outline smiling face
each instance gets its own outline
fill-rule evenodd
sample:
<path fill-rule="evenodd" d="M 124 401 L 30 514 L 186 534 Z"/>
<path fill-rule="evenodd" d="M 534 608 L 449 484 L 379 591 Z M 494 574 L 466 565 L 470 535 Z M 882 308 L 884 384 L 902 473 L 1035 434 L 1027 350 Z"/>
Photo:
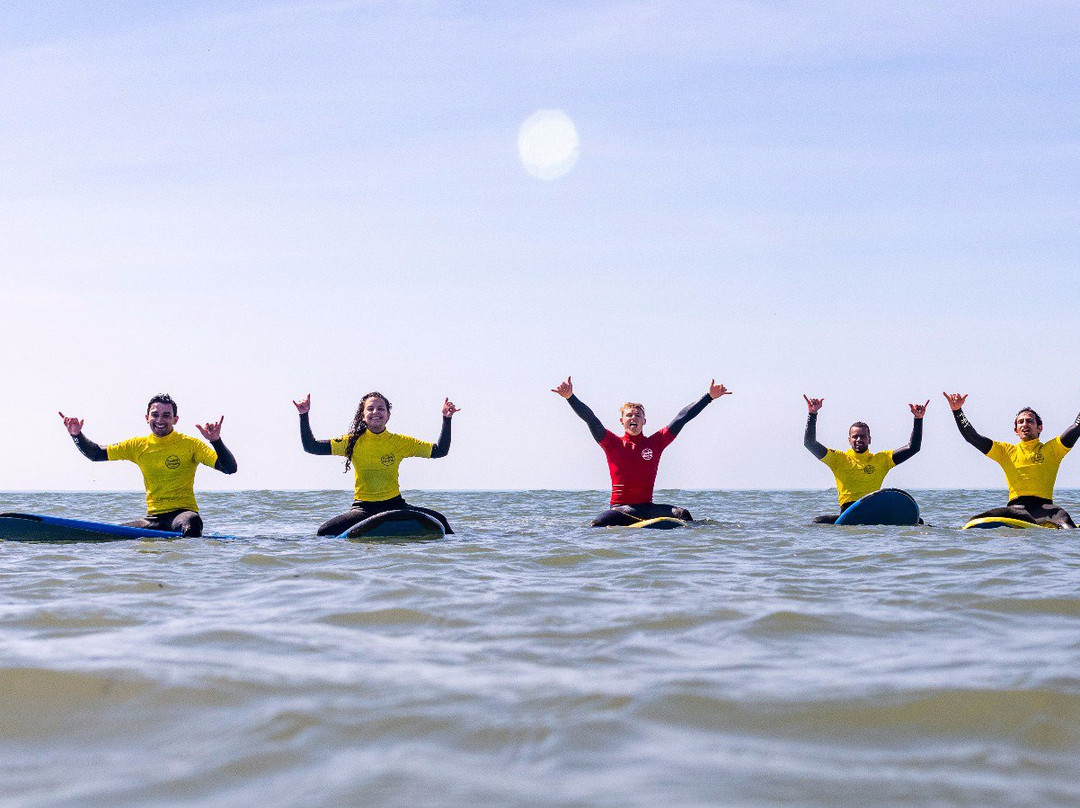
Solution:
<path fill-rule="evenodd" d="M 626 433 L 632 436 L 639 436 L 642 432 L 646 421 L 643 407 L 639 405 L 624 405 L 621 411 L 620 422 Z"/>
<path fill-rule="evenodd" d="M 1042 428 L 1041 420 L 1037 414 L 1032 410 L 1021 410 L 1016 417 L 1014 426 L 1016 434 L 1022 441 L 1037 440 L 1041 434 Z"/>
<path fill-rule="evenodd" d="M 150 406 L 146 416 L 146 420 L 153 434 L 158 437 L 165 437 L 171 433 L 178 418 L 172 405 L 160 402 L 154 402 Z"/>
<path fill-rule="evenodd" d="M 377 396 L 373 396 L 366 398 L 363 402 L 363 420 L 369 430 L 373 433 L 378 434 L 384 431 L 390 415 L 386 400 Z"/>
<path fill-rule="evenodd" d="M 863 453 L 867 451 L 871 440 L 869 428 L 864 424 L 859 423 L 851 426 L 849 430 L 849 444 L 856 453 Z"/>

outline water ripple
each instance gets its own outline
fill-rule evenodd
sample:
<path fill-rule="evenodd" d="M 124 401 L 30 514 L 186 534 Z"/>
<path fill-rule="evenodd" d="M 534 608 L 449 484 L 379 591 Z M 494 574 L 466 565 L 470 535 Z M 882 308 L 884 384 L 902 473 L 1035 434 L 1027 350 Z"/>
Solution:
<path fill-rule="evenodd" d="M 407 497 L 448 513 L 459 533 L 439 542 L 364 543 L 314 538 L 311 529 L 348 500 L 342 492 L 248 492 L 205 496 L 205 517 L 213 530 L 242 538 L 50 546 L 0 542 L 0 804 L 24 805 L 508 805 L 1072 805 L 1080 802 L 1080 600 L 1075 586 L 1080 550 L 1059 536 L 961 532 L 955 527 L 994 500 L 986 492 L 919 492 L 924 514 L 935 527 L 840 529 L 811 525 L 807 517 L 830 509 L 824 492 L 661 492 L 703 518 L 690 529 L 666 532 L 589 529 L 586 523 L 603 503 L 598 492 L 408 492 Z M 141 508 L 140 494 L 4 494 L 3 510 L 48 512 L 120 521 Z"/>

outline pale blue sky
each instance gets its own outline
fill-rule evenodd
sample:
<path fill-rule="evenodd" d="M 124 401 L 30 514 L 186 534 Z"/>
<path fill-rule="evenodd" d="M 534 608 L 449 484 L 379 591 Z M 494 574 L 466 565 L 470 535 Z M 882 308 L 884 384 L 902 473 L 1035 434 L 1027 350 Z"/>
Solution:
<path fill-rule="evenodd" d="M 138 472 L 126 464 L 88 464 L 71 446 L 55 411 L 84 417 L 88 436 L 105 444 L 144 431 L 145 400 L 164 389 L 180 400 L 182 432 L 224 412 L 224 436 L 242 466 L 233 478 L 202 472 L 199 487 L 349 487 L 336 461 L 302 454 L 290 398 L 312 391 L 315 434 L 340 435 L 363 391 L 381 388 L 396 405 L 390 429 L 434 440 L 444 394 L 461 405 L 450 458 L 402 466 L 405 488 L 606 488 L 606 464 L 585 428 L 549 389 L 571 372 L 581 397 L 613 428 L 619 402 L 644 400 L 652 429 L 661 426 L 717 377 L 737 393 L 707 409 L 665 456 L 658 484 L 672 488 L 827 487 L 831 475 L 801 447 L 805 392 L 826 396 L 819 438 L 841 447 L 851 420 L 870 422 L 876 450 L 906 443 L 909 401 L 932 399 L 923 452 L 888 478 L 902 487 L 1001 485 L 998 468 L 960 440 L 940 395 L 943 388 L 968 391 L 971 421 L 987 436 L 1004 439 L 1019 405 L 1034 404 L 1055 435 L 1080 411 L 1076 312 L 1080 213 L 1077 197 L 1080 10 L 1068 3 L 729 3 L 712 1 L 617 3 L 249 2 L 9 4 L 0 8 L 0 148 L 0 251 L 7 393 L 0 401 L 0 424 L 10 460 L 0 471 L 0 488 L 139 488 Z M 576 122 L 581 157 L 569 175 L 546 183 L 525 173 L 516 153 L 517 128 L 534 110 L 562 109 Z M 1059 486 L 1080 486 L 1080 460 L 1064 463 Z"/>

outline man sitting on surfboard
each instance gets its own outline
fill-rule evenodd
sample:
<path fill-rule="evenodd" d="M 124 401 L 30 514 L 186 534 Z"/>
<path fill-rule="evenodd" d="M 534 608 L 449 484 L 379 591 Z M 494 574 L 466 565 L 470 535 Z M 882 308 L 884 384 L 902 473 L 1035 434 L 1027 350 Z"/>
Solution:
<path fill-rule="evenodd" d="M 621 438 L 606 429 L 590 408 L 573 394 L 572 379 L 568 379 L 552 390 L 568 401 L 571 407 L 587 424 L 593 437 L 604 451 L 608 461 L 612 485 L 611 508 L 598 516 L 591 522 L 591 526 L 624 526 L 659 517 L 672 517 L 690 522 L 693 518 L 687 509 L 652 502 L 654 486 L 661 454 L 675 439 L 684 426 L 714 400 L 730 393 L 723 385 L 712 381 L 706 394 L 682 410 L 669 425 L 650 436 L 642 434 L 646 420 L 643 404 L 626 402 L 620 409 L 620 421 L 625 433 Z"/>
<path fill-rule="evenodd" d="M 962 410 L 968 394 L 944 394 L 953 413 L 957 426 L 965 440 L 1000 465 L 1005 475 L 1009 490 L 1009 499 L 1006 507 L 992 509 L 973 518 L 1001 517 L 1042 524 L 1052 524 L 1062 528 L 1077 528 L 1067 511 L 1052 502 L 1056 478 L 1061 461 L 1080 438 L 1080 416 L 1059 436 L 1046 443 L 1039 442 L 1043 426 L 1042 419 L 1033 409 L 1026 407 L 1019 411 L 1014 420 L 1014 430 L 1021 441 L 1016 444 L 994 441 L 976 432 Z"/>
<path fill-rule="evenodd" d="M 823 406 L 824 398 L 809 398 L 803 394 L 809 410 L 804 437 L 804 446 L 816 457 L 827 465 L 833 472 L 837 489 L 841 514 L 862 497 L 879 490 L 888 471 L 917 453 L 921 447 L 923 420 L 929 400 L 923 405 L 909 404 L 914 420 L 911 436 L 908 444 L 900 449 L 883 451 L 874 453 L 869 452 L 871 437 L 868 425 L 863 422 L 855 422 L 849 429 L 849 450 L 845 452 L 829 449 L 816 440 L 817 413 Z M 838 514 L 820 516 L 814 519 L 814 523 L 833 524 L 840 518 Z"/>
<path fill-rule="evenodd" d="M 101 447 L 82 434 L 83 420 L 59 413 L 69 434 L 82 454 L 93 461 L 128 460 L 137 464 L 142 472 L 146 492 L 147 514 L 144 518 L 124 524 L 128 526 L 181 533 L 185 537 L 201 537 L 203 525 L 193 491 L 194 476 L 200 463 L 227 474 L 235 473 L 237 469 L 235 458 L 221 440 L 222 417 L 219 421 L 195 426 L 211 445 L 173 430 L 179 418 L 176 403 L 167 393 L 152 397 L 147 406 L 146 419 L 152 434 Z"/>

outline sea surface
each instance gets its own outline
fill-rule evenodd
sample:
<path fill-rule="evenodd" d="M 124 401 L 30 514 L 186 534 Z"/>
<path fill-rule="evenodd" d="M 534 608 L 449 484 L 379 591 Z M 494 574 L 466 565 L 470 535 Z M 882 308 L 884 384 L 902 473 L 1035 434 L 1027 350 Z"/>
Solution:
<path fill-rule="evenodd" d="M 930 527 L 838 528 L 808 524 L 836 505 L 827 491 L 660 492 L 657 499 L 688 506 L 700 522 L 680 531 L 587 528 L 605 502 L 601 492 L 406 492 L 410 502 L 444 511 L 458 533 L 436 542 L 367 543 L 314 537 L 314 527 L 349 504 L 346 491 L 202 493 L 207 530 L 238 538 L 53 545 L 0 542 L 0 806 L 859 806 L 1078 806 L 1080 798 L 1080 535 L 1048 530 L 960 532 L 957 527 L 978 511 L 1001 504 L 1002 491 L 915 491 Z M 142 514 L 142 495 L 133 493 L 0 493 L 0 509 L 118 522 Z M 1080 491 L 1064 491 L 1057 501 L 1080 515 Z"/>

